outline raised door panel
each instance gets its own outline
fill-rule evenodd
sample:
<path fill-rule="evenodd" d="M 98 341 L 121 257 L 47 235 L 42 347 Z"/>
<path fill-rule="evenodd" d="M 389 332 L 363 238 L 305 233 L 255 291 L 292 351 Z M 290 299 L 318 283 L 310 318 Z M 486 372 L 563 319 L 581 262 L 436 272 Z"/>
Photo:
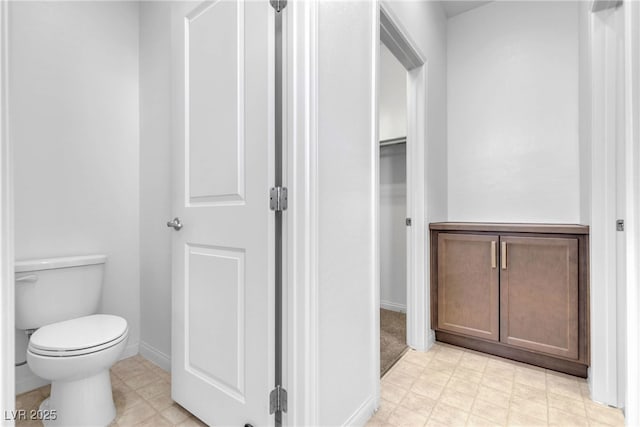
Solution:
<path fill-rule="evenodd" d="M 501 341 L 507 344 L 571 359 L 578 359 L 578 240 L 574 238 L 554 238 L 501 236 L 501 271 L 500 275 L 501 293 Z"/>
<path fill-rule="evenodd" d="M 497 265 L 497 250 L 498 236 L 439 233 L 438 238 L 438 279 L 437 283 L 438 305 L 437 328 L 443 330 L 496 341 L 499 339 L 499 321 L 498 317 L 499 303 L 499 275 Z"/>

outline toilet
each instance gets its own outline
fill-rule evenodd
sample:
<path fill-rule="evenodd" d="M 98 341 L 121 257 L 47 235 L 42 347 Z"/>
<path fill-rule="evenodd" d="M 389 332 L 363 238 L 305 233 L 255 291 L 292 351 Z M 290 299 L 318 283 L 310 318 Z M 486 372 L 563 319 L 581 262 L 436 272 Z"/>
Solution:
<path fill-rule="evenodd" d="M 105 255 L 82 256 L 19 261 L 15 262 L 16 302 L 16 328 L 32 332 L 27 351 L 27 362 L 31 370 L 41 378 L 51 381 L 51 395 L 39 406 L 44 425 L 51 426 L 107 426 L 114 420 L 116 413 L 112 393 L 109 369 L 122 355 L 128 339 L 128 324 L 122 317 L 106 314 L 97 314 L 102 290 L 104 265 L 107 259 Z"/>

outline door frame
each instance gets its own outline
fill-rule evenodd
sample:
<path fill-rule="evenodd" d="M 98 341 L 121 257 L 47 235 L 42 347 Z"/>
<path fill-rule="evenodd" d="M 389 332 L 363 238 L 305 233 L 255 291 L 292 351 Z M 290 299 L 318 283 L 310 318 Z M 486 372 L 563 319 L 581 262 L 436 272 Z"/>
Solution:
<path fill-rule="evenodd" d="M 0 318 L 0 357 L 2 361 L 0 365 L 0 410 L 4 413 L 15 409 L 15 368 L 14 363 L 15 349 L 13 265 L 14 261 L 13 218 L 13 195 L 12 172 L 13 164 L 12 149 L 8 129 L 8 0 L 0 0 L 0 209 L 0 310 L 3 314 Z M 8 420 L 9 426 L 14 424 L 12 420 Z"/>
<path fill-rule="evenodd" d="M 640 327 L 640 316 L 638 312 L 640 308 L 640 189 L 640 4 L 635 1 L 628 1 L 623 4 L 625 11 L 624 22 L 625 32 L 624 36 L 625 48 L 625 113 L 626 203 L 626 223 L 627 227 L 626 246 L 626 324 L 634 327 L 626 327 L 626 362 L 625 415 L 627 425 L 640 425 Z"/>
<path fill-rule="evenodd" d="M 626 1 L 621 5 L 605 0 L 594 0 L 588 12 L 588 47 L 590 59 L 588 63 L 591 126 L 588 131 L 591 142 L 590 237 L 591 349 L 591 366 L 589 370 L 589 380 L 592 400 L 614 406 L 625 407 L 630 403 L 624 396 L 637 396 L 637 382 L 629 379 L 638 377 L 638 329 L 624 326 L 638 324 L 637 312 L 640 307 L 637 289 L 639 278 L 636 264 L 640 247 L 638 197 L 639 186 L 636 178 L 640 170 L 637 147 L 638 130 L 637 111 L 638 107 L 637 92 L 638 76 L 630 74 L 633 65 L 637 71 L 637 31 L 631 24 L 639 25 L 635 1 Z M 625 212 L 621 215 L 616 210 L 617 196 L 616 156 L 618 150 L 623 151 L 625 160 L 624 183 Z M 618 234 L 614 225 L 619 214 L 625 221 L 625 235 L 624 254 L 616 249 Z M 614 13 L 622 13 L 623 24 L 618 33 L 603 21 L 603 17 L 612 14 L 612 8 L 620 8 Z M 615 54 L 624 54 L 624 62 L 619 64 Z M 625 45 L 624 51 L 616 51 L 622 39 Z M 618 110 L 624 104 L 625 113 Z"/>
<path fill-rule="evenodd" d="M 407 215 L 413 223 L 407 229 L 407 345 L 419 351 L 427 351 L 436 339 L 429 326 L 430 310 L 430 296 L 428 284 L 428 269 L 429 245 L 426 220 L 427 214 L 426 204 L 427 196 L 426 178 L 428 175 L 426 157 L 427 134 L 426 129 L 427 95 L 427 61 L 408 32 L 393 12 L 388 4 L 389 0 L 379 0 L 378 37 L 376 43 L 383 43 L 394 55 L 407 71 L 407 131 L 406 154 Z M 375 140 L 377 157 L 375 183 L 377 202 L 379 191 L 379 143 Z M 377 107 L 379 100 L 379 91 L 377 86 L 374 91 L 376 108 L 375 123 L 377 128 L 378 118 Z M 376 291 L 376 310 L 380 304 L 378 283 Z M 377 240 L 377 259 L 379 259 L 379 236 Z M 379 330 L 379 311 L 375 310 L 378 315 L 376 323 Z M 378 70 L 380 65 L 376 64 Z"/>

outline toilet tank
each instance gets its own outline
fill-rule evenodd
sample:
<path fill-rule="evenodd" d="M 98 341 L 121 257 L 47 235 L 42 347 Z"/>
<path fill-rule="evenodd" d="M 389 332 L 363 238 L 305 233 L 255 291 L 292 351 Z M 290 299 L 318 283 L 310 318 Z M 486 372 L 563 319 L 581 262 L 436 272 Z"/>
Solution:
<path fill-rule="evenodd" d="M 103 280 L 104 265 L 107 259 L 106 255 L 87 255 L 70 257 L 15 261 L 15 328 L 20 329 L 36 329 L 48 324 L 97 313 L 101 296 Z"/>

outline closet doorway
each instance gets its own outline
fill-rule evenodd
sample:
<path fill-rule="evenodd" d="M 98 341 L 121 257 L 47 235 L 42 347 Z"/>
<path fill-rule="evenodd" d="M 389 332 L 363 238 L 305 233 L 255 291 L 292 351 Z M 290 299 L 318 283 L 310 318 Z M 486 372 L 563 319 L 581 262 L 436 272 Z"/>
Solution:
<path fill-rule="evenodd" d="M 407 72 L 405 68 L 384 43 L 380 43 L 380 55 L 379 106 L 378 125 L 380 144 L 379 176 L 380 261 L 380 374 L 384 375 L 400 358 L 408 348 L 407 343 L 407 228 L 410 224 L 407 201 Z"/>

